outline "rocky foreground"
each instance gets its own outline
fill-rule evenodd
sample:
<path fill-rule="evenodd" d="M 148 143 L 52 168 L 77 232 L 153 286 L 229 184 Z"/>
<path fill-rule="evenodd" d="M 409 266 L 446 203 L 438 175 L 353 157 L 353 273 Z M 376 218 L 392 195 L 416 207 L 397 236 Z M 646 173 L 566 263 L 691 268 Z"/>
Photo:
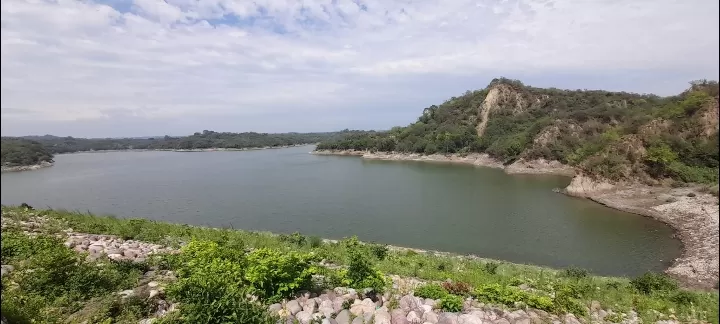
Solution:
<path fill-rule="evenodd" d="M 50 162 L 43 161 L 43 162 L 36 164 L 32 165 L 12 166 L 6 166 L 4 165 L 0 167 L 0 171 L 4 173 L 5 172 L 12 172 L 27 171 L 36 170 L 52 166 L 54 164 Z"/>
<path fill-rule="evenodd" d="M 326 279 L 322 276 L 313 277 L 317 287 L 326 287 L 315 292 L 300 293 L 295 299 L 287 300 L 269 306 L 269 311 L 280 318 L 278 323 L 295 323 L 352 324 L 373 323 L 396 324 L 476 324 L 491 323 L 498 324 L 563 323 L 567 324 L 590 323 L 641 323 L 635 312 L 619 313 L 593 302 L 588 309 L 589 318 L 567 314 L 560 316 L 520 305 L 514 308 L 498 305 L 485 304 L 469 297 L 465 299 L 460 312 L 448 312 L 440 309 L 440 300 L 416 297 L 413 292 L 417 287 L 426 283 L 422 280 L 392 275 L 392 288 L 380 295 L 369 289 L 361 291 L 344 287 L 327 287 Z M 179 249 L 152 243 L 123 239 L 115 236 L 78 233 L 66 228 L 58 235 L 65 238 L 65 245 L 79 253 L 86 253 L 88 259 L 101 262 L 103 257 L 116 260 L 126 260 L 134 262 L 145 262 L 155 254 L 179 253 Z M 172 271 L 154 268 L 146 272 L 135 288 L 116 292 L 121 298 L 138 297 L 154 301 L 154 317 L 141 320 L 139 324 L 148 324 L 166 316 L 183 306 L 165 299 L 165 286 L 178 279 Z M 35 216 L 25 222 L 2 217 L 2 227 L 20 227 L 25 234 L 32 236 L 44 233 L 43 228 L 49 219 L 41 216 Z M 2 265 L 2 277 L 15 270 L 11 265 Z M 656 323 L 680 323 L 670 315 L 670 320 Z M 320 266 L 328 266 L 321 262 Z"/>

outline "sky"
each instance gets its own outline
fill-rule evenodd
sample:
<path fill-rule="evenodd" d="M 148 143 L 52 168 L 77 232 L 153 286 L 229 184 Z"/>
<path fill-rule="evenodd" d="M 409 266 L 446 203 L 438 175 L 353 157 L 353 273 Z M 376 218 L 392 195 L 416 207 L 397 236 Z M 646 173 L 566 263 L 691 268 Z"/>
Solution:
<path fill-rule="evenodd" d="M 204 130 L 243 132 L 333 131 L 343 129 L 385 129 L 414 122 L 424 108 L 465 92 L 486 87 L 493 78 L 502 76 L 520 80 L 531 86 L 577 89 L 600 89 L 671 95 L 684 91 L 692 79 L 719 79 L 719 5 L 717 0 L 416 0 L 254 0 L 1 0 L 2 23 L 1 116 L 2 136 L 54 134 L 59 136 L 98 137 L 185 135 Z"/>

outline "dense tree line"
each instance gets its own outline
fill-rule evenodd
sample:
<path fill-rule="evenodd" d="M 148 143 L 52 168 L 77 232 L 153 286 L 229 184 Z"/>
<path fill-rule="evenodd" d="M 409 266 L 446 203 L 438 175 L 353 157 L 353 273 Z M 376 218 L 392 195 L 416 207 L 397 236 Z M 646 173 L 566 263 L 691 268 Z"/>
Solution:
<path fill-rule="evenodd" d="M 44 162 L 52 162 L 53 155 L 44 148 L 43 145 L 35 141 L 15 138 L 3 138 L 0 142 L 1 147 L 0 152 L 1 165 L 10 167 L 17 166 L 35 165 Z"/>
<path fill-rule="evenodd" d="M 83 151 L 117 150 L 132 149 L 192 149 L 225 148 L 239 149 L 261 147 L 275 147 L 302 144 L 308 144 L 330 139 L 335 136 L 339 136 L 342 132 L 318 133 L 281 133 L 275 134 L 248 132 L 242 133 L 219 132 L 205 130 L 189 136 L 175 137 L 168 136 L 153 138 L 87 138 L 59 137 L 50 135 L 40 136 L 28 136 L 22 138 L 40 143 L 51 153 L 65 153 Z"/>
<path fill-rule="evenodd" d="M 593 174 L 613 179 L 628 177 L 655 178 L 668 177 L 687 182 L 716 182 L 718 178 L 718 134 L 717 125 L 718 83 L 714 81 L 692 81 L 689 89 L 678 95 L 668 97 L 609 91 L 545 89 L 526 86 L 519 81 L 501 78 L 493 80 L 485 89 L 470 91 L 459 97 L 454 97 L 438 106 L 434 105 L 424 109 L 417 121 L 405 127 L 396 127 L 384 132 L 361 132 L 345 133 L 343 137 L 321 142 L 317 149 L 386 151 L 431 154 L 484 152 L 507 163 L 511 163 L 520 158 L 530 159 L 543 158 L 577 166 Z M 476 128 L 482 121 L 481 107 L 492 89 L 496 99 L 481 137 Z"/>

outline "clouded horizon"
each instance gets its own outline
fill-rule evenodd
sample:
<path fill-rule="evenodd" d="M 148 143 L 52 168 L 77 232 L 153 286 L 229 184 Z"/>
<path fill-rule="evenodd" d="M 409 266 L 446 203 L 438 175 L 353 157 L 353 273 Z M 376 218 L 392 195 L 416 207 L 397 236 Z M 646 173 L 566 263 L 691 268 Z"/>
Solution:
<path fill-rule="evenodd" d="M 290 0 L 84 0 L 2 0 L 2 90 L 1 95 L 2 135 L 52 135 L 86 137 L 185 135 L 205 129 L 219 131 L 298 132 L 349 129 L 385 129 L 414 122 L 424 108 L 470 90 L 483 88 L 494 78 L 502 76 L 520 80 L 531 86 L 577 89 L 596 89 L 674 95 L 687 88 L 692 79 L 719 79 L 719 5 L 717 0 L 517 0 L 501 1 L 479 0 L 411 1 L 353 0 L 294 1 Z"/>

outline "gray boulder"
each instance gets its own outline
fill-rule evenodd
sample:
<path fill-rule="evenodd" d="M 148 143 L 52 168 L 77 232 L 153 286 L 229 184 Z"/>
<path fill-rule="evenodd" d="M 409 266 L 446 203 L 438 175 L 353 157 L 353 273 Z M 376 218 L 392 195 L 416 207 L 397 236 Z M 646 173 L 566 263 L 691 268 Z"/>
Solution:
<path fill-rule="evenodd" d="M 391 323 L 394 324 L 409 324 L 408 320 L 407 319 L 407 312 L 406 312 L 401 309 L 394 309 L 396 310 L 392 310 L 390 314 L 391 318 Z"/>
<path fill-rule="evenodd" d="M 337 315 L 335 318 L 337 324 L 350 324 L 350 312 L 347 310 L 341 310 Z"/>
<path fill-rule="evenodd" d="M 313 314 L 307 311 L 303 310 L 303 311 L 297 313 L 295 316 L 298 321 L 303 324 L 309 324 L 313 319 Z"/>
<path fill-rule="evenodd" d="M 454 313 L 441 313 L 438 317 L 438 324 L 459 324 L 458 319 L 458 315 Z"/>
<path fill-rule="evenodd" d="M 483 323 L 482 319 L 476 316 L 469 314 L 463 314 L 458 317 L 458 320 L 459 324 L 483 324 Z"/>
<path fill-rule="evenodd" d="M 286 309 L 291 313 L 289 314 L 294 315 L 302 311 L 302 307 L 300 305 L 297 300 L 290 300 L 286 305 Z"/>
<path fill-rule="evenodd" d="M 391 317 L 389 313 L 385 310 L 383 309 L 379 309 L 375 311 L 374 318 L 374 324 L 391 324 Z"/>

